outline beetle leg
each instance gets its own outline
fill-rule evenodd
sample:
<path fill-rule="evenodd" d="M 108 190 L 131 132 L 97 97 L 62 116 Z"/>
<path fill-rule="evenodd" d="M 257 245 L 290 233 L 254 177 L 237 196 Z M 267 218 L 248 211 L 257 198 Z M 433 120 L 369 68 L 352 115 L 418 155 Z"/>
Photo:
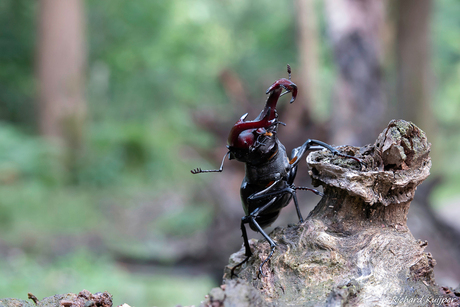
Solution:
<path fill-rule="evenodd" d="M 250 222 L 249 221 L 247 216 L 246 216 L 242 218 L 240 227 L 242 232 L 243 241 L 245 248 L 245 254 L 246 258 L 231 269 L 231 278 L 234 276 L 238 276 L 234 273 L 235 269 L 236 269 L 248 261 L 252 254 L 249 243 L 246 229 L 245 224 Z"/>
<path fill-rule="evenodd" d="M 271 249 L 269 256 L 263 261 L 259 267 L 259 274 L 265 277 L 266 276 L 262 271 L 263 266 L 272 256 L 276 246 L 276 244 L 268 235 L 257 222 L 256 219 L 259 214 L 271 206 L 276 199 L 277 198 L 273 198 L 273 199 L 263 206 L 256 209 L 248 215 L 242 218 L 241 223 L 241 228 L 245 250 L 245 254 L 246 258 L 231 269 L 231 277 L 236 276 L 234 272 L 236 268 L 240 267 L 243 264 L 247 262 L 252 255 L 250 248 L 246 230 L 245 224 L 249 223 L 253 225 L 257 230 L 257 231 L 261 233 L 264 238 L 269 242 Z M 269 188 L 274 185 L 273 183 Z"/>
<path fill-rule="evenodd" d="M 247 198 L 249 201 L 267 197 L 273 195 L 278 194 L 276 191 L 275 194 L 268 194 L 266 193 L 270 191 L 283 179 L 279 179 L 275 181 L 263 190 L 252 194 Z M 262 211 L 262 209 L 258 210 L 261 211 Z"/>
<path fill-rule="evenodd" d="M 276 124 L 281 124 L 282 126 L 286 126 L 286 123 L 279 121 L 277 121 Z"/>
<path fill-rule="evenodd" d="M 262 211 L 265 208 L 263 207 L 258 210 L 256 210 L 249 215 L 242 218 L 241 223 L 241 228 L 245 250 L 245 254 L 246 258 L 231 269 L 231 278 L 236 275 L 233 271 L 248 261 L 252 254 L 250 247 L 245 224 L 250 223 L 255 226 L 265 239 L 269 242 L 271 249 L 269 256 L 263 261 L 259 267 L 259 272 L 262 276 L 267 277 L 262 271 L 263 266 L 272 256 L 276 246 L 276 243 L 271 239 L 257 222 L 255 219 L 258 213 Z"/>
<path fill-rule="evenodd" d="M 303 223 L 304 221 L 300 210 L 300 206 L 299 206 L 297 198 L 295 189 L 292 189 L 291 195 L 292 195 L 294 202 L 297 214 L 299 219 L 299 223 Z"/>
<path fill-rule="evenodd" d="M 363 162 L 359 159 L 353 156 L 352 156 L 345 154 L 342 153 L 328 144 L 317 140 L 308 140 L 313 144 L 315 144 L 323 147 L 329 150 L 335 155 L 337 155 L 346 158 L 352 159 L 358 162 L 360 167 L 360 170 L 362 170 Z"/>
<path fill-rule="evenodd" d="M 296 187 L 293 185 L 290 186 L 280 190 L 267 193 L 261 195 L 251 196 L 253 200 L 260 199 L 268 197 L 271 197 L 282 194 L 289 193 L 291 194 L 294 201 L 295 206 L 297 215 L 298 215 L 299 221 L 301 224 L 304 221 L 302 216 L 296 195 L 296 191 L 295 193 Z"/>
<path fill-rule="evenodd" d="M 267 188 L 260 192 L 255 193 L 249 196 L 247 200 L 256 200 L 271 197 L 276 196 L 280 194 L 288 193 L 292 194 L 297 189 L 302 190 L 306 190 L 310 188 L 298 187 L 300 188 L 298 188 L 293 185 L 284 188 L 276 191 L 270 192 L 274 185 L 280 181 L 279 179 L 278 181 L 276 181 Z M 265 205 L 256 212 L 258 212 L 262 211 L 268 205 Z M 316 190 L 310 189 L 318 195 L 316 192 L 320 193 Z"/>
<path fill-rule="evenodd" d="M 250 223 L 256 227 L 258 232 L 260 232 L 265 239 L 269 242 L 271 249 L 268 257 L 263 261 L 259 267 L 259 274 L 265 277 L 267 276 L 262 271 L 263 266 L 272 256 L 276 247 L 276 243 L 271 239 L 257 222 L 256 219 L 259 214 L 269 208 L 273 204 L 276 199 L 276 196 L 281 194 L 290 193 L 293 197 L 297 213 L 300 223 L 303 223 L 303 219 L 297 199 L 296 194 L 296 190 L 309 190 L 320 196 L 322 193 L 314 189 L 305 187 L 296 187 L 292 185 L 277 191 L 271 191 L 281 179 L 279 179 L 260 192 L 252 194 L 248 198 L 248 200 L 254 200 L 272 197 L 272 199 L 263 206 L 256 209 L 247 216 L 242 218 L 241 227 L 246 253 L 245 252 L 246 257 L 243 261 L 236 265 L 231 271 L 231 276 L 235 275 L 234 270 L 238 267 L 247 262 L 252 254 L 250 249 L 245 226 L 246 223 Z"/>
<path fill-rule="evenodd" d="M 251 224 L 253 224 L 262 235 L 269 243 L 271 248 L 271 251 L 268 257 L 263 261 L 259 267 L 259 274 L 263 276 L 263 277 L 267 277 L 266 276 L 262 271 L 262 268 L 265 263 L 270 259 L 273 254 L 276 247 L 276 244 L 268 235 L 256 221 L 254 215 L 253 217 L 252 214 L 248 216 L 249 219 Z M 259 213 L 262 210 L 258 210 Z"/>
<path fill-rule="evenodd" d="M 204 173 L 217 172 L 221 172 L 223 171 L 223 167 L 224 163 L 226 157 L 229 156 L 230 152 L 230 151 L 226 153 L 222 160 L 222 162 L 220 168 L 216 170 L 203 170 L 200 168 L 195 169 L 191 170 L 192 175 L 193 174 Z"/>
<path fill-rule="evenodd" d="M 316 145 L 320 146 L 329 150 L 334 154 L 343 157 L 352 159 L 358 162 L 360 167 L 360 170 L 362 170 L 363 162 L 359 159 L 353 156 L 347 155 L 342 153 L 328 144 L 317 140 L 309 139 L 300 147 L 296 148 L 291 152 L 295 153 L 294 157 L 292 157 L 291 161 L 295 158 L 294 162 L 292 163 L 292 167 L 295 167 L 300 162 L 300 158 L 310 149 L 312 145 Z"/>
<path fill-rule="evenodd" d="M 267 188 L 261 192 L 255 193 L 248 197 L 248 200 L 254 200 L 272 197 L 282 194 L 286 193 L 290 193 L 292 195 L 299 220 L 300 224 L 304 221 L 301 213 L 296 194 L 296 190 L 306 190 L 311 191 L 317 195 L 323 196 L 323 193 L 315 189 L 306 187 L 297 187 L 292 184 L 292 185 L 283 189 L 276 191 L 268 192 L 269 190 L 276 182 Z M 271 201 L 258 210 L 253 213 L 258 213 L 273 203 Z"/>
<path fill-rule="evenodd" d="M 259 135 L 254 144 L 251 148 L 250 146 L 250 151 L 254 151 L 260 147 L 263 146 L 267 145 L 265 144 L 267 140 L 266 138 L 262 138 L 261 142 L 260 140 L 258 140 L 262 137 L 260 136 L 264 136 L 264 134 L 260 134 L 262 135 Z"/>
<path fill-rule="evenodd" d="M 319 196 L 323 196 L 325 195 L 321 192 L 315 189 L 306 187 L 292 187 L 296 190 L 307 190 L 312 192 Z"/>
<path fill-rule="evenodd" d="M 315 189 L 306 187 L 296 187 L 293 185 L 292 184 L 292 189 L 293 191 L 291 193 L 293 197 L 296 210 L 299 220 L 300 224 L 304 222 L 300 209 L 297 199 L 296 194 L 296 190 L 306 190 L 311 191 L 317 195 L 321 196 L 325 195 L 323 193 Z"/>

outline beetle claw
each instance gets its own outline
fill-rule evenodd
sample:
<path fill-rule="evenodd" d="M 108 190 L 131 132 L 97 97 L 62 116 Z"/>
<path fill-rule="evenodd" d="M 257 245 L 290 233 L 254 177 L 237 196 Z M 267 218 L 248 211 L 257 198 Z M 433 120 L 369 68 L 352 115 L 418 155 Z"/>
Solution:
<path fill-rule="evenodd" d="M 202 172 L 202 169 L 201 168 L 198 168 L 191 170 L 192 175 L 193 174 L 197 174 Z"/>

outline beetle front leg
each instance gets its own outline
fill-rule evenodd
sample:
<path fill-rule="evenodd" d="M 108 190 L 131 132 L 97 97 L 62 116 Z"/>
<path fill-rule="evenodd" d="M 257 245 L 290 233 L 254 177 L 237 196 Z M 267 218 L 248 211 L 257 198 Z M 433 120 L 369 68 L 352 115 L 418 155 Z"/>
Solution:
<path fill-rule="evenodd" d="M 282 181 L 282 179 L 277 179 L 277 180 L 273 182 L 264 189 L 263 190 L 256 193 L 251 194 L 248 198 L 248 201 L 252 201 L 257 199 L 264 198 L 267 196 L 274 195 L 270 193 L 269 193 L 278 183 Z M 276 192 L 275 192 L 275 194 L 280 194 Z M 260 209 L 261 212 L 264 209 Z"/>
<path fill-rule="evenodd" d="M 225 160 L 226 157 L 229 156 L 230 152 L 230 151 L 226 153 L 222 160 L 222 162 L 220 168 L 216 170 L 203 170 L 200 168 L 198 168 L 191 170 L 192 175 L 193 174 L 205 173 L 216 172 L 221 172 L 223 171 L 223 167 Z"/>

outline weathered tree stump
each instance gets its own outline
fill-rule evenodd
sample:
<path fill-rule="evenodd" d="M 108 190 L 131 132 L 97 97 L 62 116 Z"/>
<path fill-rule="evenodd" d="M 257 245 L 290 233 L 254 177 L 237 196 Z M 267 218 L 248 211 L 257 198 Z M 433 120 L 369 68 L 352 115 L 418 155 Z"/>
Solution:
<path fill-rule="evenodd" d="M 430 146 L 423 131 L 411 123 L 401 120 L 393 120 L 379 136 L 374 145 L 368 145 L 360 148 L 348 146 L 340 147 L 341 151 L 359 158 L 366 164 L 360 171 L 354 161 L 335 156 L 326 150 L 312 153 L 306 158 L 314 184 L 323 186 L 324 196 L 303 224 L 274 229 L 270 236 L 278 245 L 272 258 L 263 268 L 265 276 L 258 276 L 258 268 L 271 249 L 265 240 L 250 240 L 254 255 L 237 273 L 239 278 L 231 279 L 230 269 L 244 258 L 244 248 L 232 255 L 224 273 L 224 284 L 219 288 L 213 289 L 201 306 L 431 306 L 460 306 L 460 298 L 447 288 L 440 288 L 436 285 L 433 272 L 435 261 L 430 254 L 423 252 L 428 243 L 414 239 L 406 225 L 407 214 L 417 186 L 428 177 L 431 165 Z"/>

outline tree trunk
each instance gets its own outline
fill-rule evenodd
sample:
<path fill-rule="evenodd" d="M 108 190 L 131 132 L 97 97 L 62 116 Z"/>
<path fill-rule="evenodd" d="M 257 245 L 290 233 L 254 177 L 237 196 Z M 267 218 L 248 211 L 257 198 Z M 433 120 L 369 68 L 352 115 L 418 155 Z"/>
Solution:
<path fill-rule="evenodd" d="M 48 0 L 40 0 L 38 54 L 38 61 L 37 65 L 39 90 L 39 127 L 42 135 L 57 140 L 66 147 L 74 149 L 80 147 L 82 139 L 83 122 L 85 117 L 86 109 L 84 97 L 84 72 L 86 57 L 84 27 L 84 2 L 80 0 L 68 0 L 64 1 Z"/>
<path fill-rule="evenodd" d="M 315 0 L 295 0 L 296 7 L 297 35 L 298 48 L 300 67 L 293 72 L 296 73 L 298 82 L 300 102 L 304 105 L 308 115 L 308 119 L 314 122 L 316 121 L 317 106 L 320 102 L 320 91 L 318 74 L 319 56 L 319 50 L 317 18 L 315 12 Z M 295 113 L 302 115 L 298 110 Z"/>
<path fill-rule="evenodd" d="M 405 0 L 396 2 L 398 18 L 397 21 L 397 41 L 396 45 L 398 77 L 397 103 L 401 117 L 414 122 L 425 130 L 429 136 L 433 137 L 435 127 L 432 110 L 430 104 L 432 96 L 432 85 L 433 79 L 431 67 L 430 36 L 430 25 L 432 5 L 432 0 Z"/>
<path fill-rule="evenodd" d="M 444 300 L 446 306 L 458 306 L 460 299 L 450 289 L 437 287 L 434 279 L 433 268 L 435 261 L 430 254 L 423 251 L 427 244 L 413 237 L 406 224 L 407 214 L 417 186 L 428 177 L 431 165 L 430 146 L 423 131 L 411 123 L 400 120 L 391 122 L 374 143 L 360 148 L 345 145 L 340 151 L 361 158 L 365 165 L 362 170 L 358 170 L 355 162 L 334 155 L 327 151 L 314 152 L 308 156 L 307 161 L 311 169 L 310 174 L 315 183 L 324 187 L 324 196 L 303 224 L 275 229 L 270 235 L 277 244 L 275 252 L 269 262 L 263 266 L 264 276 L 258 276 L 258 267 L 271 250 L 266 240 L 250 240 L 255 255 L 237 273 L 239 278 L 231 279 L 230 269 L 244 258 L 244 248 L 231 256 L 229 265 L 225 268 L 224 285 L 212 290 L 202 306 L 395 306 L 424 306 Z"/>
<path fill-rule="evenodd" d="M 381 127 L 386 106 L 386 99 L 383 89 L 382 49 L 380 44 L 382 29 L 385 18 L 385 6 L 383 0 L 368 0 L 364 1 L 348 0 L 326 0 L 326 14 L 337 66 L 338 74 L 333 101 L 332 128 L 332 137 L 333 143 L 340 144 L 363 145 L 371 142 Z"/>

